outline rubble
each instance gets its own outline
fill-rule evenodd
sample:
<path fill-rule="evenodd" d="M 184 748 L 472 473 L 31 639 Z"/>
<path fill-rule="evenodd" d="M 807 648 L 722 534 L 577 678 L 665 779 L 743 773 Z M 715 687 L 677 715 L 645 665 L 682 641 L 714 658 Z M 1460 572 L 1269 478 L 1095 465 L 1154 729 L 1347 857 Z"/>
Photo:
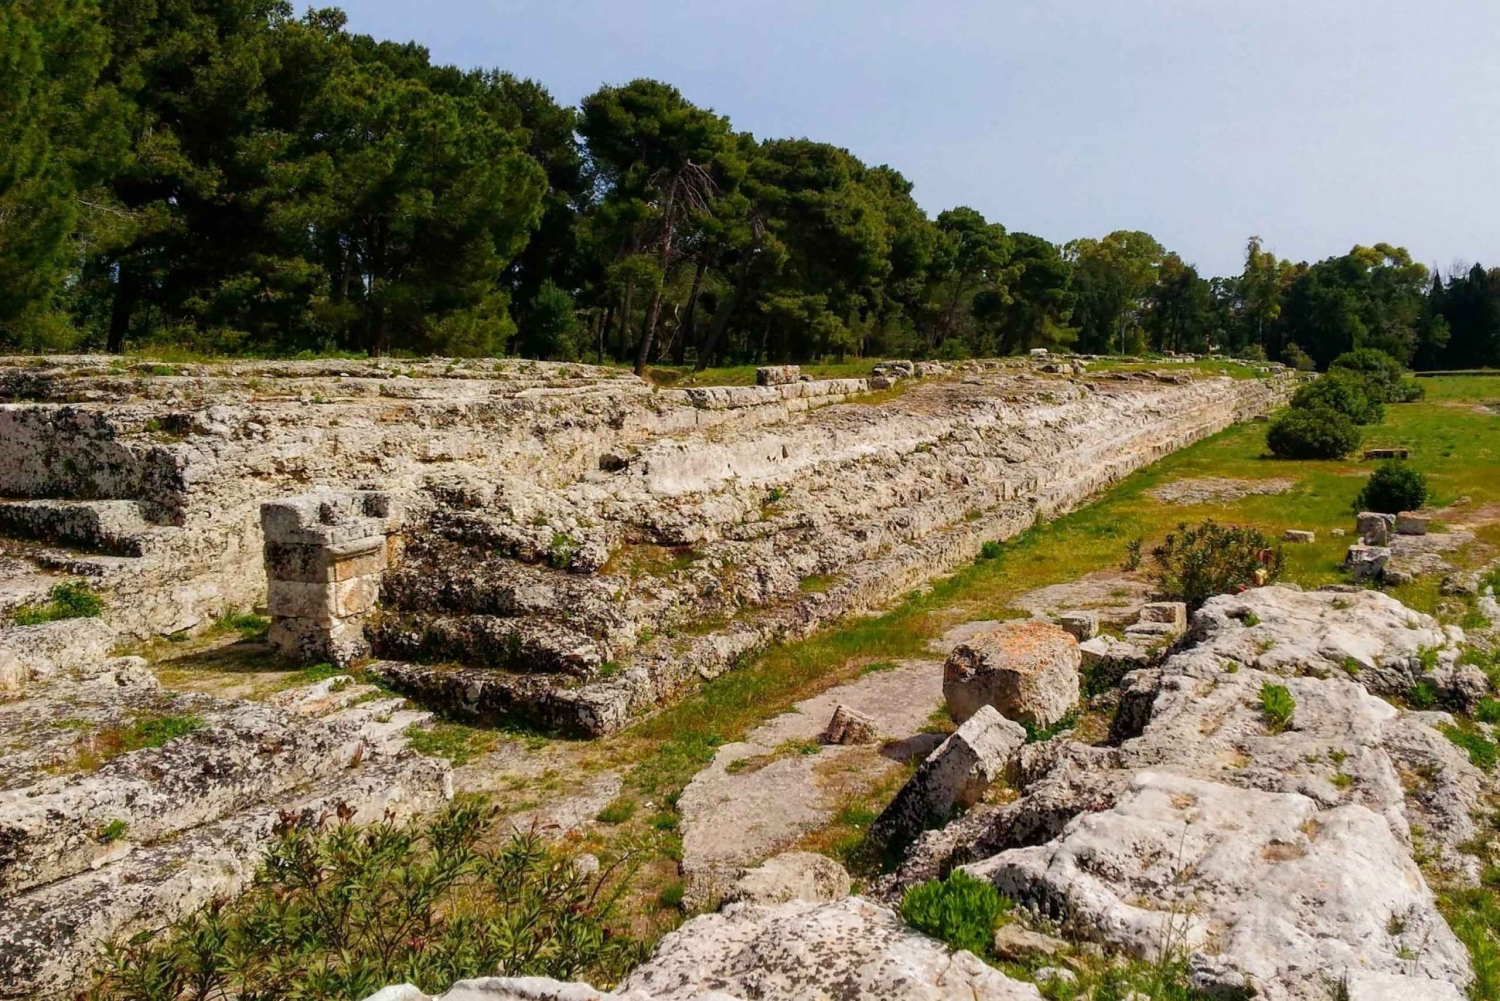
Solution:
<path fill-rule="evenodd" d="M 974 805 L 993 782 L 1004 776 L 1026 738 L 1026 732 L 1019 724 L 1003 718 L 992 706 L 983 705 L 927 758 L 869 829 L 869 837 L 878 844 L 905 844 L 935 821 L 947 820 L 955 809 Z"/>

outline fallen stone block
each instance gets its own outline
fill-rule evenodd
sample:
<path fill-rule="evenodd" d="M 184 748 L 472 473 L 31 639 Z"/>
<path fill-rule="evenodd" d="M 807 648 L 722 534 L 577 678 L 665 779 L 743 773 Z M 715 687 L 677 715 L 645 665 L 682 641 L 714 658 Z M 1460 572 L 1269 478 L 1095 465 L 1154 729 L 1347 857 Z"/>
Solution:
<path fill-rule="evenodd" d="M 1081 643 L 1092 639 L 1099 633 L 1099 612 L 1088 610 L 1074 610 L 1061 613 L 1058 617 L 1058 625 Z"/>
<path fill-rule="evenodd" d="M 1363 454 L 1364 460 L 1376 460 L 1405 459 L 1409 458 L 1409 449 L 1404 447 L 1397 447 L 1393 448 L 1377 448 L 1364 450 Z"/>
<path fill-rule="evenodd" d="M 1428 534 L 1429 520 L 1425 517 L 1410 513 L 1400 513 L 1396 516 L 1395 525 L 1395 531 L 1397 535 L 1412 536 L 1424 536 Z"/>
<path fill-rule="evenodd" d="M 1355 582 L 1377 581 L 1382 578 L 1384 569 L 1392 554 L 1390 548 L 1376 545 L 1353 545 L 1346 552 L 1345 567 L 1352 575 Z"/>
<path fill-rule="evenodd" d="M 1066 631 L 1047 622 L 1032 619 L 1009 622 L 956 646 L 944 665 L 944 695 L 955 720 L 968 720 L 983 706 L 995 707 L 1003 717 L 1046 727 L 1058 721 L 1075 706 L 1079 698 L 1079 668 L 1081 660 L 1076 639 Z"/>
<path fill-rule="evenodd" d="M 1394 528 L 1395 515 L 1372 512 L 1362 512 L 1357 515 L 1356 533 L 1360 540 L 1368 546 L 1383 546 L 1387 544 Z"/>
<path fill-rule="evenodd" d="M 1185 602 L 1157 602 L 1144 605 L 1141 610 L 1139 621 L 1143 623 L 1153 623 L 1166 624 L 1185 631 L 1187 627 L 1187 607 Z"/>
<path fill-rule="evenodd" d="M 823 735 L 824 742 L 830 744 L 865 744 L 873 742 L 878 736 L 877 724 L 873 717 L 840 704 L 836 709 Z"/>
<path fill-rule="evenodd" d="M 973 805 L 994 782 L 1004 776 L 1026 739 L 1025 727 L 1003 717 L 991 705 L 982 705 L 966 722 L 928 757 L 870 828 L 870 838 L 881 844 L 906 844 L 933 824 L 946 821 L 956 809 Z"/>
<path fill-rule="evenodd" d="M 1296 530 L 1288 529 L 1283 534 L 1283 541 L 1295 544 L 1310 544 L 1316 542 L 1316 533 L 1312 531 Z"/>
<path fill-rule="evenodd" d="M 852 879 L 842 866 L 829 857 L 811 852 L 787 852 L 772 857 L 757 867 L 741 870 L 723 903 L 742 902 L 763 905 L 776 905 L 796 901 L 823 903 L 848 897 L 852 889 Z"/>
<path fill-rule="evenodd" d="M 116 638 L 115 631 L 98 618 L 74 618 L 36 625 L 0 628 L 0 691 L 23 688 L 31 682 L 64 672 L 88 669 L 104 662 Z"/>
<path fill-rule="evenodd" d="M 1027 929 L 1016 923 L 1002 925 L 993 935 L 993 951 L 999 959 L 1018 962 L 1041 957 L 1052 957 L 1069 949 L 1069 944 L 1063 940 Z"/>
<path fill-rule="evenodd" d="M 794 365 L 785 365 L 781 366 L 766 366 L 758 368 L 756 372 L 756 386 L 775 386 L 786 385 L 798 382 L 801 376 L 800 366 Z"/>

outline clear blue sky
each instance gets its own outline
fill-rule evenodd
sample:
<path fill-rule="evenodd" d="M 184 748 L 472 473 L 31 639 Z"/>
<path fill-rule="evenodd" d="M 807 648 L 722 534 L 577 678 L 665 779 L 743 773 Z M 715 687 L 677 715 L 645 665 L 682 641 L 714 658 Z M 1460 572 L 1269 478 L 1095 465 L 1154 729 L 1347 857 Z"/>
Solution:
<path fill-rule="evenodd" d="M 1245 237 L 1257 233 L 1283 258 L 1314 260 L 1381 240 L 1408 247 L 1419 261 L 1446 269 L 1456 260 L 1500 261 L 1500 0 L 1263 0 L 1257 4 L 1222 0 L 809 0 L 343 0 L 353 31 L 427 44 L 437 61 L 502 68 L 542 81 L 561 102 L 574 103 L 598 86 L 648 76 L 664 80 L 760 137 L 805 136 L 846 147 L 869 163 L 890 163 L 914 182 L 917 200 L 931 213 L 965 203 L 1007 226 L 1059 241 L 1125 228 L 1149 231 L 1209 275 L 1239 272 Z"/>

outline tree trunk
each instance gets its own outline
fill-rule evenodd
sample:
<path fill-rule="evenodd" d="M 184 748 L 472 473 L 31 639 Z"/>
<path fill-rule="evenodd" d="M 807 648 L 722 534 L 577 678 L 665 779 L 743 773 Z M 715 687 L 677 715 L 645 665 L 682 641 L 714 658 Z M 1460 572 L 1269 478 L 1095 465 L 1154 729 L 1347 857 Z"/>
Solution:
<path fill-rule="evenodd" d="M 700 258 L 697 264 L 695 275 L 686 309 L 686 314 L 679 333 L 673 347 L 673 364 L 679 366 L 685 364 L 685 355 L 688 342 L 693 339 L 695 331 L 695 312 L 703 278 L 707 267 L 707 258 Z"/>
<path fill-rule="evenodd" d="M 130 322 L 139 293 L 139 280 L 134 269 L 123 261 L 118 264 L 118 272 L 108 334 L 107 349 L 109 353 L 118 354 L 124 351 L 126 337 L 129 331 Z"/>
<path fill-rule="evenodd" d="M 629 320 L 632 309 L 633 289 L 633 282 L 628 281 L 625 287 L 619 320 L 618 335 L 615 356 L 617 361 L 623 362 L 627 358 L 628 346 L 628 334 Z"/>
<path fill-rule="evenodd" d="M 718 347 L 718 343 L 727 327 L 734 309 L 742 297 L 748 281 L 751 257 L 747 253 L 740 266 L 735 286 L 723 299 L 702 344 L 699 345 L 695 371 L 703 371 L 708 365 Z"/>
<path fill-rule="evenodd" d="M 666 205 L 663 211 L 663 229 L 658 258 L 660 283 L 654 291 L 650 303 L 635 365 L 635 373 L 639 378 L 644 376 L 661 309 L 674 234 L 677 188 L 681 181 L 679 177 L 669 188 Z"/>
<path fill-rule="evenodd" d="M 606 340 L 614 314 L 614 305 L 610 304 L 604 311 L 597 330 L 597 362 L 601 367 L 604 363 Z"/>

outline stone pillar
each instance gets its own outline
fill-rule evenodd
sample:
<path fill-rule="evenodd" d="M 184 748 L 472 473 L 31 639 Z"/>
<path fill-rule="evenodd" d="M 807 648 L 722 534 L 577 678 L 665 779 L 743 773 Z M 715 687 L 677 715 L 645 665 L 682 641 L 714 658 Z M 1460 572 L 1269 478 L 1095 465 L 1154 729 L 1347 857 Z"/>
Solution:
<path fill-rule="evenodd" d="M 281 654 L 305 662 L 331 662 L 341 667 L 370 653 L 363 627 L 366 618 L 378 602 L 383 572 L 399 557 L 401 513 L 388 493 L 361 491 L 319 491 L 262 503 L 261 515 L 268 586 L 268 610 L 272 619 L 269 640 Z"/>

